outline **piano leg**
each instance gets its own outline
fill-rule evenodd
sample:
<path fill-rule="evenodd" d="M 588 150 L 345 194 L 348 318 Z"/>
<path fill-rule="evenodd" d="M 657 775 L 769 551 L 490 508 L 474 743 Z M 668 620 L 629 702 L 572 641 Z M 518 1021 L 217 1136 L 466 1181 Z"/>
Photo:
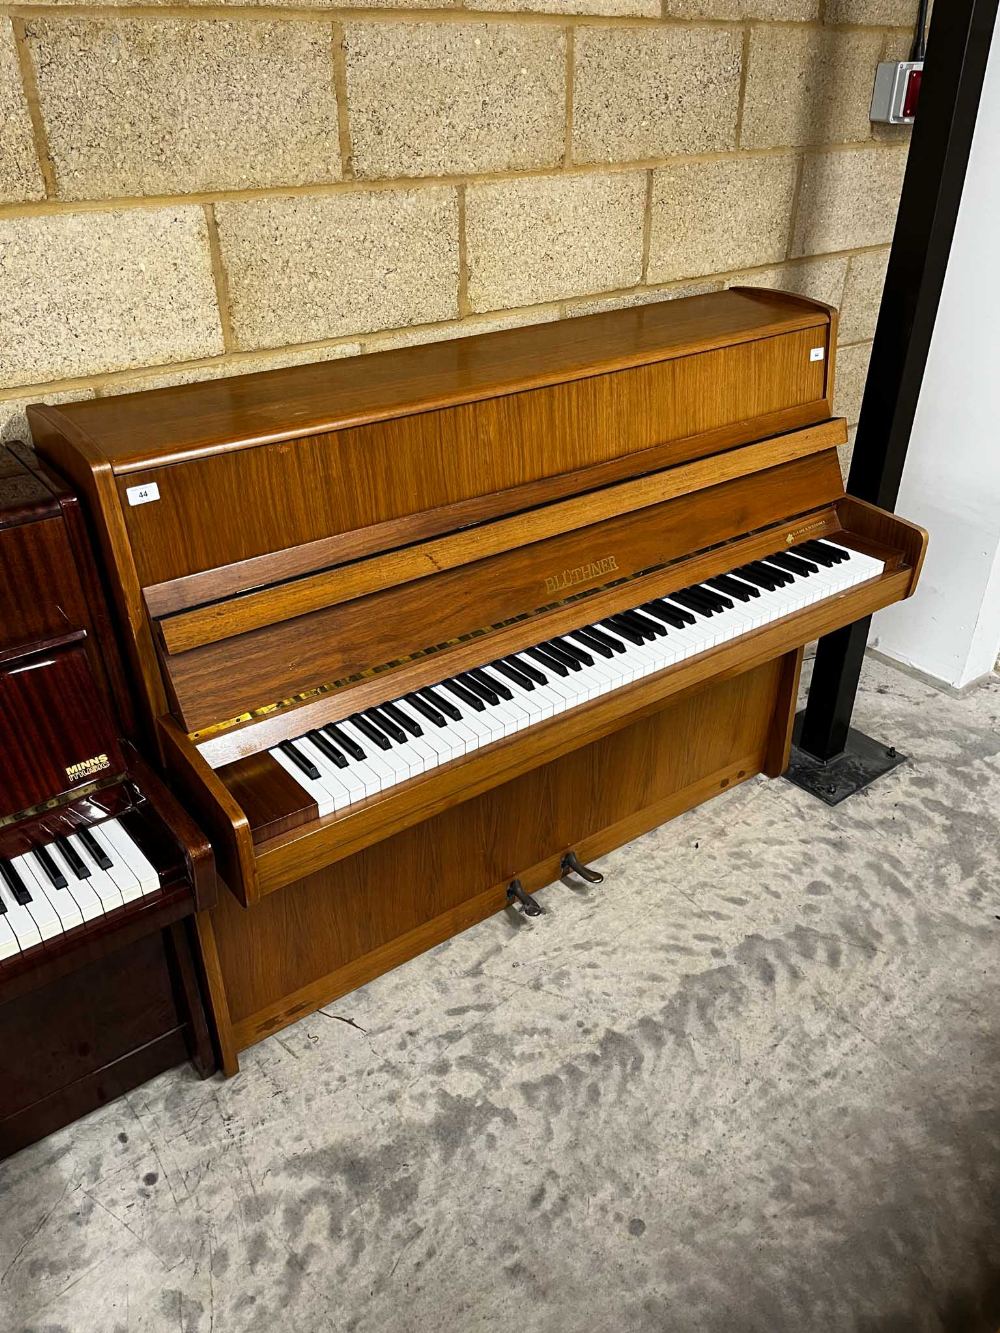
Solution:
<path fill-rule="evenodd" d="M 191 924 L 189 917 L 171 924 L 167 933 L 168 948 L 178 990 L 187 1010 L 190 1059 L 202 1079 L 210 1076 L 217 1068 L 210 1032 L 195 969 Z"/>

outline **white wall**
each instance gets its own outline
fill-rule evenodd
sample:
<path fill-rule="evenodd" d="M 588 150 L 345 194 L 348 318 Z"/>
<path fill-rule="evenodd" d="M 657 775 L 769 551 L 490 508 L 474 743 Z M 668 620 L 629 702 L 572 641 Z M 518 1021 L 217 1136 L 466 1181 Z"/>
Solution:
<path fill-rule="evenodd" d="M 921 585 L 914 597 L 877 615 L 870 642 L 884 653 L 958 689 L 992 671 L 1000 653 L 1000 31 L 994 38 L 955 236 L 897 506 L 899 514 L 928 528 L 930 541 Z"/>

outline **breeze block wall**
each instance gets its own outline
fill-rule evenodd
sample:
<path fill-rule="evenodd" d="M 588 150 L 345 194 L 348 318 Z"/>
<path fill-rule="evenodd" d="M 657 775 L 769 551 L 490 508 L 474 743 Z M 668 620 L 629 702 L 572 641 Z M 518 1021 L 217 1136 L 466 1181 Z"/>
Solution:
<path fill-rule="evenodd" d="M 478 0 L 475 9 L 411 1 L 407 8 L 310 4 L 128 5 L 43 3 L 0 7 L 0 434 L 24 434 L 26 402 L 100 395 L 346 355 L 753 282 L 799 291 L 841 306 L 838 409 L 856 422 L 907 151 L 908 132 L 869 126 L 868 109 L 875 64 L 908 52 L 917 0 Z"/>

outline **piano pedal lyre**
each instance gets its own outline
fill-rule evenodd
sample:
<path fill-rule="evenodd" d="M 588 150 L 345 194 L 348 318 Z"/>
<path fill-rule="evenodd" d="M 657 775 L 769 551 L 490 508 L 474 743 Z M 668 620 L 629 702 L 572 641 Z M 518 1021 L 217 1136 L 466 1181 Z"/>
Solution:
<path fill-rule="evenodd" d="M 581 863 L 575 852 L 571 849 L 564 854 L 561 863 L 561 871 L 562 875 L 574 874 L 589 884 L 600 884 L 604 882 L 603 874 Z"/>
<path fill-rule="evenodd" d="M 511 906 L 516 902 L 521 904 L 522 914 L 528 917 L 536 917 L 542 915 L 544 910 L 533 896 L 526 891 L 518 878 L 514 878 L 510 882 L 507 889 L 507 905 Z"/>

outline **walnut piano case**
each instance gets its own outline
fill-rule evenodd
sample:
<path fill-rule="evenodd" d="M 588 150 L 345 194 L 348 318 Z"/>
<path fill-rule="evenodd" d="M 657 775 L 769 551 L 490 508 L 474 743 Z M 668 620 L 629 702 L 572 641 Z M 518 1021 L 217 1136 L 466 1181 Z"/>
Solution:
<path fill-rule="evenodd" d="M 208 842 L 130 743 L 132 712 L 81 508 L 71 490 L 21 445 L 0 449 L 0 1158 L 190 1057 L 203 1073 L 215 1067 L 209 1029 L 199 990 L 191 927 L 195 909 L 213 904 L 217 886 Z"/>
<path fill-rule="evenodd" d="M 557 878 L 566 851 L 593 857 L 757 772 L 781 773 L 787 757 L 802 645 L 913 591 L 926 542 L 920 529 L 845 496 L 836 454 L 846 425 L 830 416 L 836 312 L 798 297 L 762 291 L 733 291 L 603 315 L 237 379 L 31 411 L 38 446 L 85 489 L 93 507 L 148 715 L 169 772 L 209 830 L 229 890 L 198 922 L 226 1069 L 248 1044 L 503 906 L 513 877 L 530 889 Z M 365 709 L 414 725 L 413 701 L 458 678 L 501 662 L 523 686 L 530 652 L 568 644 L 572 668 L 608 677 L 584 699 L 552 677 L 544 688 L 565 701 L 545 713 L 530 696 L 496 711 L 534 710 L 485 742 L 325 807 L 282 755 L 308 735 L 342 738 Z M 818 541 L 831 538 L 851 577 L 820 571 L 806 594 L 774 587 L 713 637 L 688 627 L 675 597 L 701 597 L 705 581 Z M 660 609 L 654 658 L 601 632 L 651 605 Z M 612 663 L 577 661 L 584 634 Z M 441 739 L 431 706 L 425 734 L 406 750 Z M 626 679 L 620 662 L 645 659 Z M 486 725 L 470 714 L 458 727 Z"/>

